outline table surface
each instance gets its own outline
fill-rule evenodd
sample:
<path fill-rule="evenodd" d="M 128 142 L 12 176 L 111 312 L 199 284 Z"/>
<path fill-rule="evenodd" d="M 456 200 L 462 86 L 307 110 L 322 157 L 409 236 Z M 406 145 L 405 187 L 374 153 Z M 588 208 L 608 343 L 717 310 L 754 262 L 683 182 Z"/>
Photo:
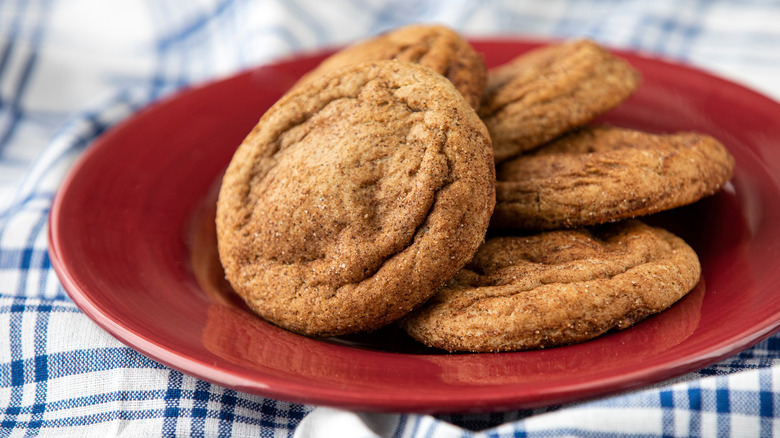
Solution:
<path fill-rule="evenodd" d="M 444 23 L 468 37 L 570 38 L 589 37 L 604 45 L 696 66 L 780 101 L 780 3 L 756 0 L 726 1 L 489 1 L 354 1 L 284 0 L 250 1 L 229 0 L 120 2 L 44 0 L 11 0 L 0 3 L 0 436 L 438 436 L 601 436 L 625 434 L 648 436 L 766 436 L 780 432 L 780 389 L 780 335 L 773 336 L 718 363 L 674 379 L 637 390 L 561 406 L 480 414 L 436 415 L 357 412 L 270 399 L 225 388 L 166 367 L 117 341 L 80 311 L 66 293 L 53 270 L 48 252 L 47 220 L 54 195 L 68 171 L 96 138 L 139 110 L 179 90 L 302 53 L 346 44 L 408 23 Z"/>

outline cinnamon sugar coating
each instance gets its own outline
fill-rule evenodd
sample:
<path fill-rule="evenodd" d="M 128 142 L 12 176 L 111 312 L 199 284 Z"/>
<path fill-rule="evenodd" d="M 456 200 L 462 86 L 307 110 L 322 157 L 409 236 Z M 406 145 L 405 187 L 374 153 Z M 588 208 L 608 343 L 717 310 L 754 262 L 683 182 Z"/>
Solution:
<path fill-rule="evenodd" d="M 713 137 L 699 133 L 681 133 L 661 135 L 610 126 L 590 126 L 572 132 L 536 150 L 502 163 L 497 169 L 497 203 L 491 226 L 498 228 L 510 228 L 534 230 L 578 227 L 645 215 L 689 204 L 718 191 L 733 175 L 734 159 L 725 147 Z"/>
<path fill-rule="evenodd" d="M 591 40 L 581 39 L 545 46 L 523 54 L 508 63 L 488 71 L 488 83 L 479 113 L 491 134 L 497 163 L 547 142 L 573 128 L 583 125 L 599 115 L 619 105 L 637 90 L 641 79 L 638 71 L 625 61 Z"/>
<path fill-rule="evenodd" d="M 492 148 L 487 130 L 469 104 L 447 79 L 427 67 L 402 61 L 378 61 L 350 66 L 324 75 L 284 96 L 266 112 L 235 153 L 223 180 L 216 208 L 219 256 L 231 285 L 260 317 L 289 330 L 311 336 L 330 336 L 376 329 L 397 320 L 422 303 L 471 258 L 483 240 L 495 202 Z"/>
<path fill-rule="evenodd" d="M 411 336 L 428 345 L 451 351 L 486 352 L 509 351 L 543 348 L 586 341 L 613 329 L 624 329 L 651 315 L 665 310 L 695 287 L 702 275 L 697 255 L 683 240 L 665 230 L 648 226 L 636 220 L 632 220 L 590 229 L 556 230 L 523 237 L 515 236 L 490 238 L 479 250 L 474 259 L 427 303 L 402 321 L 403 326 Z"/>
<path fill-rule="evenodd" d="M 437 25 L 418 24 L 401 27 L 369 39 L 363 40 L 340 50 L 324 60 L 321 64 L 302 78 L 298 83 L 304 83 L 325 73 L 344 66 L 367 61 L 392 59 L 416 63 L 429 67 L 449 79 L 466 99 L 473 108 L 478 108 L 485 89 L 487 74 L 482 56 L 474 50 L 467 40 L 448 27 Z"/>

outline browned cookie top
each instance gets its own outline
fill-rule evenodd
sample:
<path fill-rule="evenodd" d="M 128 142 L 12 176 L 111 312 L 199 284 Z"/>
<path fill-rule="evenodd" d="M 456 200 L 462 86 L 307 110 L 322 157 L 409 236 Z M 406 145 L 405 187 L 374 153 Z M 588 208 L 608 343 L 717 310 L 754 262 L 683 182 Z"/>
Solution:
<path fill-rule="evenodd" d="M 347 67 L 330 73 L 284 96 L 266 112 L 238 149 L 227 170 L 220 191 L 217 210 L 218 249 L 227 277 L 234 288 L 261 317 L 290 330 L 311 336 L 327 336 L 374 329 L 398 319 L 423 302 L 471 258 L 483 239 L 495 201 L 492 148 L 486 129 L 474 111 L 448 80 L 427 67 L 400 61 L 379 61 Z"/>
<path fill-rule="evenodd" d="M 408 25 L 373 38 L 362 41 L 338 51 L 326 59 L 316 68 L 302 78 L 301 83 L 308 81 L 329 71 L 351 64 L 367 61 L 393 59 L 417 63 L 429 67 L 448 78 L 463 95 L 472 107 L 476 109 L 479 105 L 485 88 L 487 74 L 483 59 L 464 38 L 449 28 L 438 25 Z"/>
<path fill-rule="evenodd" d="M 557 230 L 524 237 L 495 237 L 486 241 L 470 263 L 450 280 L 430 301 L 403 320 L 402 324 L 410 335 L 428 345 L 452 351 L 505 351 L 541 348 L 584 341 L 600 335 L 613 328 L 624 329 L 652 314 L 665 310 L 695 287 L 700 278 L 701 270 L 697 255 L 683 240 L 665 230 L 648 226 L 635 220 L 602 226 L 594 229 Z"/>
<path fill-rule="evenodd" d="M 640 75 L 634 68 L 593 41 L 585 39 L 555 44 L 537 49 L 519 56 L 512 61 L 489 71 L 487 89 L 479 112 L 493 139 L 496 162 L 500 162 L 521 152 L 532 149 L 575 127 L 580 126 L 619 104 L 636 91 L 640 82 Z"/>
<path fill-rule="evenodd" d="M 606 126 L 590 126 L 572 132 L 532 152 L 502 163 L 497 169 L 497 203 L 491 225 L 498 228 L 537 229 L 571 228 L 649 214 L 692 203 L 719 190 L 731 177 L 735 161 L 723 145 L 708 135 L 697 133 L 681 133 L 669 135 L 657 135 L 628 129 Z"/>

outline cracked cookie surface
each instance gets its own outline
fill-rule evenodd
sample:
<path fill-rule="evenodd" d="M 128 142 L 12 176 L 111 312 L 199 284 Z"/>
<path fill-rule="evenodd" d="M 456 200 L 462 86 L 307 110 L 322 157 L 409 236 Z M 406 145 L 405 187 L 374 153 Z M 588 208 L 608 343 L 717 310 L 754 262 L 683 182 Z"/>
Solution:
<path fill-rule="evenodd" d="M 588 126 L 572 132 L 535 150 L 500 164 L 497 168 L 497 203 L 491 223 L 491 227 L 533 230 L 578 227 L 645 215 L 689 204 L 718 191 L 732 176 L 735 160 L 722 144 L 708 135 L 697 133 L 683 133 L 659 135 L 610 126 Z"/>
<path fill-rule="evenodd" d="M 311 336 L 331 336 L 375 329 L 397 320 L 427 299 L 471 258 L 483 240 L 495 200 L 492 148 L 487 130 L 474 111 L 449 81 L 425 66 L 399 61 L 378 61 L 347 67 L 327 74 L 287 94 L 266 112 L 237 150 L 224 176 L 217 205 L 218 250 L 226 275 L 234 289 L 260 317 L 289 330 Z"/>
<path fill-rule="evenodd" d="M 694 288 L 700 279 L 701 269 L 697 255 L 682 239 L 663 229 L 648 226 L 636 219 L 588 229 L 558 230 L 527 236 L 507 236 L 488 239 L 469 264 L 457 274 L 425 305 L 402 320 L 401 324 L 411 336 L 427 345 L 451 351 L 492 352 L 542 348 L 586 341 L 613 329 L 624 329 L 645 318 L 666 309 Z"/>
<path fill-rule="evenodd" d="M 581 39 L 545 46 L 526 53 L 503 65 L 489 70 L 487 87 L 479 112 L 492 137 L 496 162 L 502 161 L 547 142 L 573 128 L 583 125 L 602 113 L 617 106 L 637 90 L 641 80 L 639 72 L 626 62 L 591 40 Z"/>
<path fill-rule="evenodd" d="M 466 99 L 473 108 L 478 108 L 485 89 L 487 73 L 483 58 L 468 42 L 452 29 L 438 25 L 408 25 L 388 32 L 370 39 L 364 40 L 340 50 L 327 58 L 318 66 L 302 78 L 299 83 L 304 83 L 325 73 L 347 65 L 368 61 L 393 59 L 421 64 L 431 68 L 449 79 Z"/>

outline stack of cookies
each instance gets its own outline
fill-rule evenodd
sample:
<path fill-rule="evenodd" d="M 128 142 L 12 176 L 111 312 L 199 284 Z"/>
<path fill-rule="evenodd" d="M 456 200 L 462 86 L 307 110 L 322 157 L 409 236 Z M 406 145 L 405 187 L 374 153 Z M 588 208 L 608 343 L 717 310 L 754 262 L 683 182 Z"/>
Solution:
<path fill-rule="evenodd" d="M 217 207 L 218 248 L 225 275 L 235 290 L 262 319 L 305 336 L 322 337 L 368 332 L 396 323 L 421 343 L 450 351 L 488 352 L 534 349 L 585 341 L 612 329 L 623 329 L 648 316 L 663 311 L 695 287 L 702 273 L 697 255 L 683 240 L 667 231 L 641 223 L 636 217 L 688 204 L 713 193 L 731 178 L 734 160 L 718 140 L 696 133 L 658 135 L 609 126 L 588 125 L 594 118 L 625 101 L 640 85 L 640 75 L 629 65 L 589 39 L 544 46 L 488 72 L 482 58 L 461 36 L 446 27 L 417 25 L 402 28 L 340 50 L 303 78 L 263 115 L 235 153 L 223 179 Z"/>

